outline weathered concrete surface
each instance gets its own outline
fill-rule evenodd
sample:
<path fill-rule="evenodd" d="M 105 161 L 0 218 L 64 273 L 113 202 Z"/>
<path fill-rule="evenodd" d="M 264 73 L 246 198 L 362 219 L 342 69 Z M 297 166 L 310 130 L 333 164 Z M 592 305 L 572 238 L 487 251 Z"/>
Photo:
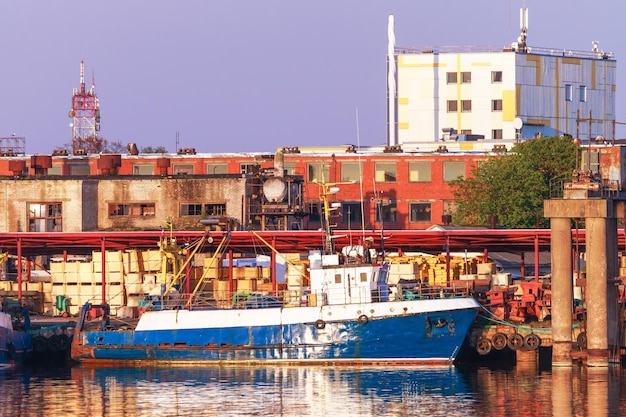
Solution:
<path fill-rule="evenodd" d="M 573 299 L 573 289 L 571 259 L 571 218 L 585 218 L 587 267 L 585 296 L 587 312 L 587 365 L 591 367 L 603 367 L 608 366 L 611 348 L 617 345 L 617 291 L 612 282 L 618 274 L 618 257 L 617 216 L 623 217 L 625 210 L 624 201 L 609 199 L 561 199 L 559 200 L 545 200 L 544 205 L 544 215 L 551 219 L 552 239 L 551 243 L 552 263 L 552 313 L 554 341 L 553 354 L 553 364 L 571 364 L 571 359 L 565 352 L 565 331 L 571 329 L 571 311 Z M 569 232 L 564 229 L 569 227 Z"/>
<path fill-rule="evenodd" d="M 552 361 L 552 366 L 571 366 L 572 332 L 572 311 L 573 301 L 572 240 L 571 223 L 569 218 L 554 217 L 550 219 L 551 225 L 551 252 L 552 274 L 552 292 L 551 305 L 553 346 Z"/>

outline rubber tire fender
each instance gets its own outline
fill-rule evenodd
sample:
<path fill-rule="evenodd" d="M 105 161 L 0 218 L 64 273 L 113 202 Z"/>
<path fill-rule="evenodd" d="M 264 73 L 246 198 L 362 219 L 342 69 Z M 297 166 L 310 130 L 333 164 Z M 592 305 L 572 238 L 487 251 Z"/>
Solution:
<path fill-rule="evenodd" d="M 58 335 L 57 343 L 57 347 L 59 351 L 63 351 L 67 350 L 70 346 L 71 342 L 70 341 L 70 337 L 65 334 L 62 334 Z"/>
<path fill-rule="evenodd" d="M 516 351 L 523 347 L 524 345 L 524 339 L 522 335 L 518 333 L 513 333 L 509 335 L 507 344 L 510 349 Z"/>
<path fill-rule="evenodd" d="M 362 325 L 364 325 L 368 323 L 369 322 L 369 318 L 365 315 L 363 314 L 358 317 L 358 322 Z"/>
<path fill-rule="evenodd" d="M 32 346 L 34 351 L 38 353 L 40 353 L 45 352 L 48 348 L 46 340 L 43 336 L 36 336 L 32 338 Z"/>
<path fill-rule="evenodd" d="M 529 333 L 531 334 L 526 335 L 524 339 L 524 347 L 530 350 L 534 350 L 538 349 L 541 344 L 541 338 L 537 335 L 533 333 Z"/>
<path fill-rule="evenodd" d="M 501 350 L 507 347 L 508 342 L 508 338 L 506 334 L 501 332 L 498 332 L 493 335 L 492 340 L 493 347 L 497 350 Z"/>
<path fill-rule="evenodd" d="M 320 320 L 315 321 L 314 326 L 315 324 L 316 329 L 321 330 L 325 328 L 326 324 L 324 321 L 325 320 L 318 319 Z"/>
<path fill-rule="evenodd" d="M 476 348 L 477 352 L 481 355 L 486 355 L 491 352 L 492 347 L 492 343 L 490 339 L 485 337 L 481 337 L 477 342 L 476 344 Z"/>

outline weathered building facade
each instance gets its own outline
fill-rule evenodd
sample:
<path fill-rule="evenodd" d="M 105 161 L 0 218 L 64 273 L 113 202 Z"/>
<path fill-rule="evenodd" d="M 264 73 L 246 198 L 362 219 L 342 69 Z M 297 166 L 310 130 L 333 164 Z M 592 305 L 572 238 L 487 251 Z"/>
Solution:
<path fill-rule="evenodd" d="M 260 230 L 317 229 L 321 227 L 320 182 L 335 183 L 340 190 L 332 198 L 342 206 L 333 212 L 332 223 L 342 229 L 425 229 L 442 221 L 442 216 L 454 212 L 454 197 L 448 183 L 458 177 L 467 177 L 478 162 L 489 157 L 490 152 L 449 152 L 445 149 L 419 153 L 405 153 L 399 148 L 374 148 L 357 151 L 353 146 L 328 149 L 283 148 L 278 151 L 281 163 L 276 169 L 275 154 L 181 154 L 14 156 L 0 157 L 1 204 L 7 207 L 0 222 L 0 231 L 47 231 L 140 230 L 159 230 L 170 217 L 178 228 L 194 228 L 199 218 L 210 216 L 226 216 L 235 219 L 242 227 Z"/>

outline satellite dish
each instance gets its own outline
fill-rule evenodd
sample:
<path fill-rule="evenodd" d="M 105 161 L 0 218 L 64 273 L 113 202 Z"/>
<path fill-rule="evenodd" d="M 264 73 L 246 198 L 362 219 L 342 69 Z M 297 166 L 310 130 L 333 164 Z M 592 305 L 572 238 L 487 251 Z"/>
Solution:
<path fill-rule="evenodd" d="M 518 130 L 522 128 L 523 124 L 522 118 L 516 117 L 513 122 L 513 127 Z"/>

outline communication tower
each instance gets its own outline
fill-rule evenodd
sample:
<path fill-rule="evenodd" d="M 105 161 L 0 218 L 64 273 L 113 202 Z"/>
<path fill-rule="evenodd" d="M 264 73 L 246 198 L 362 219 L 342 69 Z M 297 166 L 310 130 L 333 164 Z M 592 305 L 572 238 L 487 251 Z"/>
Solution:
<path fill-rule="evenodd" d="M 92 75 L 92 85 L 90 89 L 86 91 L 84 76 L 84 61 L 80 62 L 80 88 L 74 88 L 69 116 L 73 120 L 70 124 L 72 132 L 72 153 L 77 154 L 96 153 L 102 150 L 103 140 L 98 138 L 97 133 L 100 129 L 100 116 L 99 101 L 95 92 L 95 82 Z"/>

